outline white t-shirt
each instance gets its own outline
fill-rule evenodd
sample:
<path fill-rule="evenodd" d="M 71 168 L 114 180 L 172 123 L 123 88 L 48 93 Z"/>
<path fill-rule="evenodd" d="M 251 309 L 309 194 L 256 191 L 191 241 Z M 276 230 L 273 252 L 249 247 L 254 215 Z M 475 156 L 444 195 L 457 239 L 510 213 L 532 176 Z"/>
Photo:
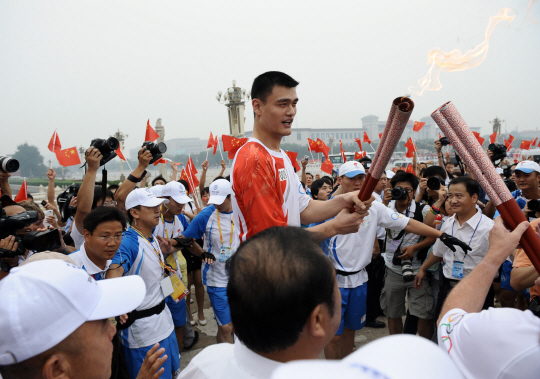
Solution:
<path fill-rule="evenodd" d="M 327 239 L 321 243 L 322 250 L 331 260 L 335 269 L 347 272 L 361 271 L 355 274 L 347 276 L 337 275 L 338 288 L 354 288 L 360 286 L 369 279 L 365 268 L 371 261 L 374 243 L 377 233 L 377 229 L 380 225 L 385 228 L 402 229 L 406 227 L 409 221 L 407 217 L 386 207 L 381 203 L 374 201 L 369 210 L 369 214 L 364 218 L 362 223 L 358 232 L 344 235 L 337 235 Z"/>
<path fill-rule="evenodd" d="M 189 224 L 186 217 L 182 214 L 175 216 L 172 222 L 168 221 L 164 219 L 160 218 L 159 224 L 154 228 L 153 233 L 155 236 L 159 236 L 165 238 L 176 238 L 182 235 L 187 228 Z"/>
<path fill-rule="evenodd" d="M 283 150 L 276 152 L 268 149 L 257 139 L 252 138 L 237 151 L 231 170 L 232 201 L 235 224 L 235 231 L 242 242 L 261 231 L 273 226 L 301 226 L 300 214 L 308 205 L 311 199 L 305 192 L 288 156 Z"/>
<path fill-rule="evenodd" d="M 225 266 L 227 262 L 220 262 L 221 242 L 223 238 L 223 246 L 232 248 L 231 253 L 235 252 L 238 248 L 240 244 L 238 236 L 234 231 L 237 227 L 236 223 L 233 229 L 234 234 L 231 242 L 231 228 L 233 221 L 233 212 L 227 213 L 219 212 L 219 224 L 217 217 L 217 210 L 214 205 L 210 205 L 205 208 L 194 218 L 189 226 L 184 233 L 185 237 L 197 239 L 204 238 L 203 250 L 212 253 L 216 259 L 215 263 L 209 264 L 203 262 L 202 271 L 204 285 L 215 287 L 226 287 L 228 282 L 228 275 Z M 221 229 L 221 238 L 220 235 L 220 227 Z"/>
<path fill-rule="evenodd" d="M 100 280 L 105 279 L 105 275 L 110 265 L 112 260 L 107 260 L 105 268 L 102 270 L 95 264 L 91 261 L 87 254 L 85 250 L 85 245 L 83 244 L 80 249 L 68 255 L 75 263 L 79 267 L 83 269 L 97 281 Z"/>
<path fill-rule="evenodd" d="M 119 249 L 113 259 L 111 264 L 120 264 L 124 269 L 124 275 L 138 275 L 144 280 L 146 287 L 146 295 L 141 304 L 135 309 L 140 310 L 148 309 L 157 305 L 165 299 L 160 284 L 164 274 L 160 261 L 165 262 L 156 238 L 149 241 L 138 234 L 132 227 L 123 234 L 123 239 Z M 123 345 L 132 348 L 138 348 L 150 346 L 168 337 L 174 330 L 173 321 L 168 306 L 159 314 L 137 320 L 128 328 L 121 331 L 121 341 Z"/>
<path fill-rule="evenodd" d="M 85 239 L 84 237 L 79 231 L 77 227 L 75 222 L 72 223 L 71 233 L 70 233 L 72 238 L 74 242 L 74 245 L 76 249 L 80 249 L 83 244 L 85 243 Z"/>
<path fill-rule="evenodd" d="M 440 347 L 446 351 L 462 373 L 467 378 L 496 378 L 500 379 L 513 378 L 536 378 L 540 376 L 540 318 L 534 316 L 532 312 L 509 308 L 492 308 L 477 313 L 468 313 L 461 309 L 452 309 L 443 316 L 438 327 L 438 342 Z"/>
<path fill-rule="evenodd" d="M 205 348 L 193 358 L 189 364 L 180 374 L 179 379 L 216 379 L 221 378 L 226 379 L 230 378 L 239 379 L 269 379 L 275 369 L 283 365 L 282 363 L 268 359 L 248 349 L 243 343 L 236 339 L 235 344 L 224 343 L 212 345 Z"/>

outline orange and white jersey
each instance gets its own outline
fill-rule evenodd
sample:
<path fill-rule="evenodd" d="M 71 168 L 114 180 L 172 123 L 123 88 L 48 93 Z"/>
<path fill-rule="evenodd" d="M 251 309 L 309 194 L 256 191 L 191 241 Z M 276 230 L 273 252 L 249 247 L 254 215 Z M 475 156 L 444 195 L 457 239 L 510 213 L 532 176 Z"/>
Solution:
<path fill-rule="evenodd" d="M 234 229 L 239 235 L 241 243 L 261 231 L 273 226 L 300 226 L 300 214 L 308 205 L 311 199 L 306 194 L 288 156 L 283 150 L 277 152 L 267 149 L 258 139 L 252 138 L 237 151 L 231 170 L 232 201 L 235 224 L 240 227 Z"/>

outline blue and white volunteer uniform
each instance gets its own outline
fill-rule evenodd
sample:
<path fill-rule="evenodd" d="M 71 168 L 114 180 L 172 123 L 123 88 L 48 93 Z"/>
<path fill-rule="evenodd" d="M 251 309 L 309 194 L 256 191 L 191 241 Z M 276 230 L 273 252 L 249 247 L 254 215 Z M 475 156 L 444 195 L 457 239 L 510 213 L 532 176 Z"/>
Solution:
<path fill-rule="evenodd" d="M 179 352 L 172 317 L 168 307 L 165 307 L 161 313 L 137 320 L 128 328 L 121 331 L 121 339 L 128 369 L 131 379 L 136 377 L 148 350 L 158 341 L 161 348 L 165 348 L 165 353 L 168 357 L 167 361 L 162 365 L 166 368 L 161 378 L 172 378 L 172 372 L 176 372 L 179 367 Z M 164 276 L 164 258 L 161 252 L 158 241 L 154 238 L 149 240 L 140 234 L 133 227 L 123 234 L 123 239 L 119 249 L 112 260 L 112 264 L 120 264 L 124 269 L 124 276 L 133 275 L 138 275 L 144 280 L 146 287 L 146 295 L 140 306 L 135 310 L 143 310 L 151 308 L 162 302 L 164 298 L 160 283 Z"/>
<path fill-rule="evenodd" d="M 356 331 L 363 328 L 366 319 L 367 275 L 365 268 L 371 261 L 373 248 L 377 233 L 378 227 L 400 230 L 407 226 L 409 219 L 400 213 L 390 210 L 381 203 L 374 201 L 369 209 L 369 213 L 363 220 L 358 232 L 344 235 L 337 235 L 327 239 L 321 243 L 322 250 L 330 259 L 338 273 L 337 282 L 342 298 L 342 314 L 340 326 L 336 335 L 341 335 L 345 327 Z M 346 276 L 340 274 L 339 271 L 354 274 Z"/>
<path fill-rule="evenodd" d="M 79 267 L 83 269 L 91 276 L 97 281 L 105 279 L 105 275 L 112 261 L 113 260 L 107 260 L 105 268 L 103 270 L 91 261 L 87 254 L 85 248 L 84 243 L 80 248 L 80 249 L 68 255 L 75 263 Z"/>

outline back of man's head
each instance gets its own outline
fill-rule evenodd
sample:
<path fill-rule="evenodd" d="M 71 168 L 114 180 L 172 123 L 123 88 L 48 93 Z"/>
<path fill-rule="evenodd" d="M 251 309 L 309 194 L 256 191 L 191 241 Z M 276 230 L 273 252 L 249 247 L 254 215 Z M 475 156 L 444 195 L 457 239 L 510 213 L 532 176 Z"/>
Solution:
<path fill-rule="evenodd" d="M 243 244 L 232 257 L 228 266 L 229 280 L 227 291 L 233 325 L 237 336 L 250 350 L 260 353 L 269 353 L 289 348 L 297 342 L 309 316 L 319 304 L 326 306 L 331 318 L 334 313 L 335 293 L 335 273 L 329 260 L 322 252 L 318 244 L 313 241 L 310 233 L 299 228 L 289 227 L 272 227 L 256 235 Z"/>
<path fill-rule="evenodd" d="M 273 91 L 274 86 L 281 86 L 289 88 L 294 88 L 300 83 L 298 82 L 288 75 L 284 73 L 276 71 L 270 71 L 260 75 L 254 80 L 251 91 L 251 95 L 252 99 L 258 99 L 265 104 L 268 97 Z"/>

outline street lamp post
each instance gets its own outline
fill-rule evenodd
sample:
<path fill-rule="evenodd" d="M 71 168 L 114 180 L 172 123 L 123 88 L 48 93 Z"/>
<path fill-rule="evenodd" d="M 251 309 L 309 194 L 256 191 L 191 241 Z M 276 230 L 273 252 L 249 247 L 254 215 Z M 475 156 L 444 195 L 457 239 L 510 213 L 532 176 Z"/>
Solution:
<path fill-rule="evenodd" d="M 245 119 L 244 115 L 245 105 L 245 101 L 249 100 L 250 96 L 250 92 L 245 89 L 236 86 L 236 80 L 233 80 L 233 86 L 229 88 L 223 95 L 223 91 L 218 91 L 216 98 L 220 104 L 224 104 L 228 109 L 228 114 L 230 131 L 230 135 L 236 137 L 243 137 L 244 133 L 244 125 Z"/>
<path fill-rule="evenodd" d="M 122 133 L 118 128 L 118 130 L 114 135 L 115 138 L 119 141 L 120 149 L 123 153 L 124 152 L 125 138 L 129 137 L 127 136 L 129 135 Z M 124 160 L 120 159 L 121 171 L 120 179 L 121 181 L 125 181 L 125 176 L 123 170 L 123 161 Z"/>

